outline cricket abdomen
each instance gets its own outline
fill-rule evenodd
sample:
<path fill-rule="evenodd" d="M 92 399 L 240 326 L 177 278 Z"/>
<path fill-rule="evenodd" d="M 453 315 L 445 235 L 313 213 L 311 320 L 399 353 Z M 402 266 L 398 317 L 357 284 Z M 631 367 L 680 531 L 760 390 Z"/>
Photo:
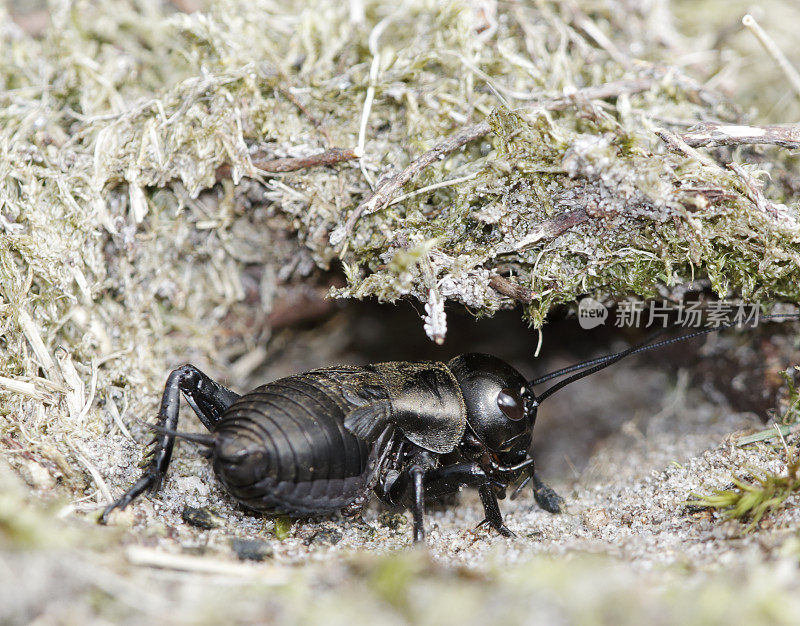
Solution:
<path fill-rule="evenodd" d="M 236 400 L 224 413 L 217 425 L 213 467 L 220 480 L 233 497 L 249 508 L 275 514 L 302 515 L 330 513 L 347 506 L 366 491 L 369 445 L 344 428 L 344 418 L 354 405 L 345 397 L 353 382 L 371 374 L 359 368 L 340 368 L 321 370 L 285 378 L 262 386 Z"/>

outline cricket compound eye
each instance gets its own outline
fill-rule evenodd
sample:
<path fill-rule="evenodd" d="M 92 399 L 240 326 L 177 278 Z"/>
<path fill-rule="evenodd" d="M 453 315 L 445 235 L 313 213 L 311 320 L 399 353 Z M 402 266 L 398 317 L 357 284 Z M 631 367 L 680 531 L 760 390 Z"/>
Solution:
<path fill-rule="evenodd" d="M 523 400 L 513 389 L 505 388 L 498 393 L 497 400 L 497 404 L 501 411 L 510 419 L 514 421 L 522 420 L 525 416 L 525 409 Z"/>

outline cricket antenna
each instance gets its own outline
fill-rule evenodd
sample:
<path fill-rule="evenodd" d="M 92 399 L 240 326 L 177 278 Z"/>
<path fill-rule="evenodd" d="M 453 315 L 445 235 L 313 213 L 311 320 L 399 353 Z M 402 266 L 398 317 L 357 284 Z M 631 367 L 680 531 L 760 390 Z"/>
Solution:
<path fill-rule="evenodd" d="M 542 393 L 536 395 L 536 403 L 539 404 L 545 399 L 566 386 L 583 378 L 599 371 L 629 356 L 728 328 L 741 325 L 739 322 L 729 322 L 717 326 L 696 331 L 672 338 L 651 343 L 666 331 L 661 330 L 642 342 L 620 352 L 607 355 L 558 370 L 529 381 L 529 385 L 535 385 L 577 370 L 578 372 L 544 390 Z M 800 314 L 780 314 L 759 316 L 756 321 L 761 320 L 800 319 Z"/>
<path fill-rule="evenodd" d="M 173 430 L 156 424 L 146 424 L 149 429 L 161 434 L 163 434 L 192 442 L 199 445 L 211 448 L 215 447 L 216 443 L 216 438 L 214 434 L 190 433 Z"/>

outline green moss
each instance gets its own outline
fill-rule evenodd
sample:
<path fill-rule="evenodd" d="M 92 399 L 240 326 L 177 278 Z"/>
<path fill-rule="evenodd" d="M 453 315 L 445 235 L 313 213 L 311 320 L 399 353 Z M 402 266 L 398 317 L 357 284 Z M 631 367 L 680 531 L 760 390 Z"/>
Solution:
<path fill-rule="evenodd" d="M 719 510 L 725 520 L 733 519 L 749 523 L 744 532 L 751 532 L 766 514 L 779 510 L 790 496 L 800 491 L 800 455 L 795 451 L 794 457 L 787 462 L 785 475 L 778 475 L 767 471 L 753 472 L 743 479 L 732 477 L 732 488 L 715 489 L 709 494 L 692 494 L 693 499 L 687 502 L 688 505 Z"/>
<path fill-rule="evenodd" d="M 53 523 L 54 503 L 50 502 L 48 506 L 32 505 L 32 499 L 26 492 L 23 486 L 6 463 L 2 462 L 0 466 L 0 553 L 6 550 L 24 550 L 34 548 L 50 549 L 65 544 L 70 537 L 70 531 L 59 524 Z"/>
<path fill-rule="evenodd" d="M 370 572 L 366 579 L 375 594 L 401 614 L 410 617 L 411 607 L 411 600 L 410 595 L 423 574 L 427 573 L 432 565 L 426 555 L 420 551 L 402 554 L 395 554 L 389 557 L 385 557 L 370 565 Z"/>
<path fill-rule="evenodd" d="M 773 454 L 786 454 L 786 471 L 781 475 L 763 470 L 751 472 L 744 478 L 732 477 L 732 486 L 722 489 L 715 489 L 709 494 L 692 493 L 693 500 L 688 501 L 687 505 L 718 510 L 724 520 L 733 519 L 750 522 L 745 532 L 751 532 L 766 514 L 774 512 L 783 507 L 786 500 L 794 494 L 800 491 L 800 446 L 787 447 L 785 438 L 791 435 L 793 425 L 797 423 L 797 410 L 800 399 L 794 379 L 789 370 L 780 372 L 787 386 L 787 396 L 784 402 L 785 409 L 780 420 L 781 426 L 774 422 L 774 427 L 736 440 L 740 447 L 776 438 L 780 440 L 772 447 Z"/>

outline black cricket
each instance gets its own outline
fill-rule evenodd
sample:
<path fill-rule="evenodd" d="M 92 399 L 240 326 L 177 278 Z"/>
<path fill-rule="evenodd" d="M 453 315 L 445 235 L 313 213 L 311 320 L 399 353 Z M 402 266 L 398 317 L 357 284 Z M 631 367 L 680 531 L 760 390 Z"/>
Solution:
<path fill-rule="evenodd" d="M 530 381 L 501 359 L 483 354 L 465 354 L 446 362 L 391 362 L 362 366 L 329 367 L 291 376 L 261 386 L 241 396 L 214 381 L 193 366 L 185 365 L 170 373 L 162 397 L 152 455 L 143 475 L 123 496 L 104 509 L 99 521 L 105 523 L 112 510 L 124 508 L 145 491 L 157 492 L 168 468 L 176 436 L 210 447 L 215 473 L 228 492 L 245 507 L 273 515 L 307 516 L 340 512 L 347 516 L 356 516 L 367 503 L 372 490 L 386 504 L 409 506 L 413 514 L 413 541 L 424 540 L 424 500 L 456 492 L 463 486 L 476 486 L 485 512 L 484 522 L 506 537 L 514 534 L 504 525 L 497 498 L 505 498 L 507 488 L 525 476 L 512 498 L 530 481 L 537 504 L 553 514 L 561 511 L 562 499 L 539 479 L 530 450 L 537 408 L 542 401 L 565 386 L 636 353 L 724 328 L 727 324 L 652 343 L 658 335 L 628 349 L 561 369 Z M 211 435 L 176 433 L 181 393 Z M 577 372 L 535 395 L 532 386 L 573 372 Z M 798 317 L 792 314 L 761 317 L 765 319 Z"/>

